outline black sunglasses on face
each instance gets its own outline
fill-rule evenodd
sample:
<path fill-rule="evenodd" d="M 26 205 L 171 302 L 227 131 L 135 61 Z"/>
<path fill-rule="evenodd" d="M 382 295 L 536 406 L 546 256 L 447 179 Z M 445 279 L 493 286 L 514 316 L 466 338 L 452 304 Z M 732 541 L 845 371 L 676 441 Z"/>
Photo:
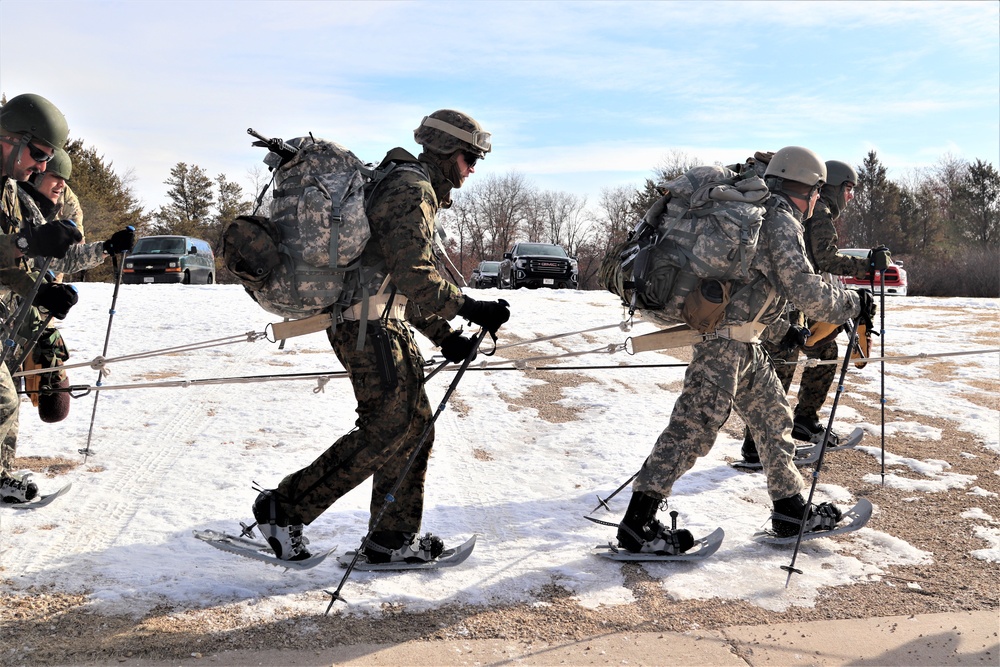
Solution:
<path fill-rule="evenodd" d="M 41 149 L 29 142 L 27 146 L 28 151 L 31 158 L 33 160 L 37 163 L 45 163 L 51 160 L 54 156 L 54 152 L 51 154 L 46 153 Z"/>
<path fill-rule="evenodd" d="M 475 166 L 479 158 L 478 154 L 471 152 L 463 151 L 463 156 L 466 163 L 469 168 L 471 168 Z"/>

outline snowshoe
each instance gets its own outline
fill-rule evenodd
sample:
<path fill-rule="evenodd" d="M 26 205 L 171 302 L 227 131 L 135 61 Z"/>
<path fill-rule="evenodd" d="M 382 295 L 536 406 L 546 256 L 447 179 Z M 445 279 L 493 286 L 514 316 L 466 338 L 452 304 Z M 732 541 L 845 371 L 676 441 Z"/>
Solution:
<path fill-rule="evenodd" d="M 686 529 L 667 528 L 654 517 L 661 501 L 660 500 L 640 492 L 634 492 L 624 518 L 618 527 L 617 538 L 620 547 L 634 553 L 645 553 L 667 555 L 676 555 L 686 552 L 694 546 L 694 536 Z"/>
<path fill-rule="evenodd" d="M 831 503 L 826 502 L 816 505 L 807 506 L 800 493 L 792 497 L 774 501 L 774 509 L 771 520 L 773 533 L 778 537 L 789 537 L 797 535 L 804 516 L 805 518 L 805 533 L 827 531 L 835 529 L 843 516 L 841 510 Z"/>
<path fill-rule="evenodd" d="M 38 488 L 36 484 L 30 480 L 32 472 L 24 472 L 23 473 L 5 474 L 0 479 L 0 501 L 9 504 L 18 504 L 30 502 L 35 499 L 38 494 Z"/>
<path fill-rule="evenodd" d="M 443 540 L 436 536 L 429 533 L 422 537 L 417 538 L 415 534 L 398 531 L 375 531 L 368 539 L 362 554 L 370 564 L 377 564 L 395 562 L 419 563 L 432 561 L 440 557 L 445 550 Z"/>
<path fill-rule="evenodd" d="M 252 511 L 260 533 L 279 559 L 290 561 L 299 561 L 309 559 L 312 555 L 305 546 L 309 541 L 303 537 L 303 525 L 299 523 L 290 523 L 282 510 L 277 504 L 273 490 L 264 490 L 258 496 L 253 506 Z"/>

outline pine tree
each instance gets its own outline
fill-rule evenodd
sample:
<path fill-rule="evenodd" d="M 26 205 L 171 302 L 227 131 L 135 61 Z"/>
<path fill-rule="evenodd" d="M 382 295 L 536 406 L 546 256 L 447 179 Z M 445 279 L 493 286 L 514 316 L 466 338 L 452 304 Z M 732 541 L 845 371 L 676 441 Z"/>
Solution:
<path fill-rule="evenodd" d="M 172 203 L 161 207 L 155 215 L 156 233 L 183 235 L 205 238 L 213 222 L 211 214 L 214 198 L 212 190 L 213 183 L 202 167 L 179 162 L 171 169 L 170 178 L 163 182 L 171 187 L 167 194 Z"/>
<path fill-rule="evenodd" d="M 106 162 L 94 147 L 84 147 L 82 139 L 73 139 L 65 147 L 73 163 L 72 176 L 68 183 L 79 199 L 84 215 L 85 242 L 106 241 L 114 232 L 131 225 L 136 229 L 137 236 L 144 235 L 150 226 L 150 217 L 144 211 L 132 192 L 127 180 L 115 173 L 110 162 Z M 105 281 L 113 279 L 110 261 L 103 265 L 88 270 L 81 279 L 88 281 Z"/>

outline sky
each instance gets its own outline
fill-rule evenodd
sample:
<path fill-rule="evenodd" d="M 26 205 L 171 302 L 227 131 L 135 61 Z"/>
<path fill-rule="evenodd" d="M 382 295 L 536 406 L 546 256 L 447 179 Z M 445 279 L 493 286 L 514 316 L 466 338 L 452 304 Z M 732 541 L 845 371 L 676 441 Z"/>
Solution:
<path fill-rule="evenodd" d="M 290 572 L 214 549 L 191 536 L 194 529 L 234 531 L 250 519 L 255 483 L 270 489 L 285 475 L 308 463 L 353 424 L 355 403 L 347 380 L 332 378 L 319 392 L 317 379 L 181 386 L 185 380 L 340 371 L 323 333 L 289 339 L 285 348 L 246 336 L 273 321 L 236 286 L 124 285 L 119 292 L 108 347 L 109 375 L 97 405 L 88 462 L 56 477 L 36 476 L 43 494 L 71 481 L 69 493 L 36 512 L 0 509 L 0 590 L 23 591 L 33 588 L 86 595 L 94 612 L 141 615 L 160 604 L 175 610 L 219 608 L 246 619 L 322 613 L 344 572 L 332 557 L 306 572 Z M 468 560 L 454 569 L 414 573 L 351 573 L 334 614 L 381 613 L 385 604 L 409 613 L 451 605 L 544 604 L 539 592 L 560 585 L 583 607 L 627 605 L 635 601 L 621 565 L 591 555 L 594 547 L 614 539 L 614 530 L 582 518 L 639 468 L 666 422 L 679 390 L 684 368 L 627 368 L 562 371 L 576 381 L 558 391 L 546 386 L 557 371 L 536 379 L 517 371 L 470 370 L 436 423 L 436 437 L 428 472 L 423 527 L 454 545 L 477 534 L 478 544 Z M 752 543 L 751 535 L 768 522 L 771 509 L 762 475 L 739 472 L 726 463 L 738 453 L 741 441 L 722 433 L 712 451 L 675 484 L 669 505 L 680 513 L 679 524 L 700 537 L 721 526 L 727 535 L 718 553 L 700 563 L 644 564 L 648 574 L 676 599 L 742 600 L 766 610 L 816 606 L 835 587 L 899 583 L 883 575 L 893 565 L 931 564 L 937 556 L 910 543 L 905 530 L 890 533 L 872 528 L 804 544 L 795 563 L 802 572 L 785 588 L 790 550 Z M 961 499 L 954 516 L 934 516 L 936 524 L 969 535 L 968 556 L 990 567 L 1000 562 L 1000 518 L 994 508 L 1000 487 L 1000 413 L 989 407 L 999 368 L 996 353 L 886 363 L 886 485 L 902 490 L 908 508 L 945 492 Z M 629 334 L 619 329 L 621 310 L 612 294 L 598 291 L 520 290 L 502 292 L 512 305 L 512 320 L 501 329 L 500 345 L 529 340 L 529 345 L 502 348 L 489 362 L 588 351 L 560 362 L 574 367 L 680 362 L 664 352 L 608 355 L 606 347 L 655 328 L 639 320 Z M 906 297 L 886 301 L 886 354 L 899 355 L 997 349 L 997 335 L 983 333 L 982 322 L 997 320 L 1000 300 Z M 60 327 L 71 351 L 70 383 L 92 386 L 98 373 L 87 364 L 103 351 L 112 292 L 110 284 L 80 283 L 80 301 Z M 92 395 L 73 400 L 67 420 L 44 425 L 28 402 L 22 404 L 18 456 L 58 456 L 80 463 L 94 404 Z M 347 494 L 304 530 L 314 552 L 335 548 L 337 556 L 358 547 L 367 529 L 370 482 Z M 845 434 L 859 426 L 868 434 L 860 450 L 871 457 L 870 471 L 843 487 L 820 476 L 815 498 L 848 507 L 879 481 L 880 427 L 841 401 L 835 428 Z M 845 390 L 875 406 L 880 394 L 879 363 L 850 369 Z M 454 374 L 444 370 L 427 383 L 431 405 L 437 408 Z M 532 389 L 566 411 L 554 418 L 524 404 Z M 984 458 L 997 474 L 961 475 L 960 458 Z M 628 505 L 625 491 L 595 516 L 615 522 Z M 945 423 L 954 427 L 961 454 L 945 454 L 939 445 Z M 898 436 L 925 443 L 916 458 L 899 455 Z M 478 298 L 497 298 L 496 290 L 472 290 Z M 876 503 L 875 517 L 897 509 Z M 427 359 L 436 350 L 417 336 Z"/>
<path fill-rule="evenodd" d="M 73 135 L 96 147 L 130 183 L 140 202 L 151 211 L 167 203 L 165 180 L 177 162 L 199 165 L 212 177 L 222 173 L 249 191 L 263 151 L 251 147 L 246 128 L 287 139 L 309 133 L 344 144 L 366 161 L 378 161 L 394 145 L 416 150 L 411 134 L 424 115 L 442 107 L 464 110 L 494 134 L 493 152 L 476 169 L 477 175 L 519 173 L 540 189 L 570 192 L 596 205 L 604 188 L 639 185 L 672 155 L 684 155 L 704 163 L 741 161 L 755 151 L 803 144 L 827 158 L 859 164 L 872 149 L 897 180 L 933 166 L 944 156 L 1000 163 L 1000 4 L 993 2 L 302 2 L 2 0 L 0 6 L 0 90 L 9 97 L 26 91 L 44 95 L 65 112 Z"/>

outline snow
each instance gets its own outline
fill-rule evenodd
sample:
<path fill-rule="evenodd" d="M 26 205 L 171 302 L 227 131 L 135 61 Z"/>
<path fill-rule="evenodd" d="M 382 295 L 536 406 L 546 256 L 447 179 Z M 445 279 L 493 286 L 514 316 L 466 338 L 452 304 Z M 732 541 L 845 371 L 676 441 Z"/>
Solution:
<path fill-rule="evenodd" d="M 184 380 L 341 371 L 323 333 L 288 340 L 283 350 L 265 340 L 247 340 L 275 319 L 261 310 L 236 286 L 134 285 L 121 287 L 106 356 L 140 355 L 129 361 L 108 364 L 87 463 L 58 478 L 36 477 L 45 493 L 70 480 L 71 492 L 42 511 L 0 513 L 0 565 L 7 589 L 35 587 L 88 594 L 95 612 L 141 614 L 161 603 L 179 609 L 226 605 L 249 617 L 266 617 L 279 608 L 319 613 L 344 574 L 332 558 L 313 570 L 295 573 L 223 553 L 190 537 L 195 528 L 238 531 L 239 521 L 249 521 L 255 483 L 267 488 L 307 463 L 353 425 L 355 406 L 347 379 L 335 375 L 324 386 L 314 378 L 265 382 L 182 385 Z M 424 528 L 456 543 L 478 533 L 477 551 L 460 568 L 418 573 L 353 573 L 342 592 L 350 605 L 336 605 L 335 613 L 378 612 L 386 603 L 414 611 L 456 604 L 535 603 L 540 589 L 553 583 L 571 591 L 583 607 L 632 603 L 620 565 L 591 556 L 590 547 L 614 538 L 614 529 L 589 523 L 582 518 L 637 470 L 667 421 L 685 369 L 639 367 L 634 364 L 680 363 L 664 353 L 607 352 L 630 335 L 616 327 L 622 315 L 614 297 L 604 292 L 472 290 L 478 298 L 507 298 L 514 313 L 500 344 L 599 327 L 606 329 L 498 351 L 491 364 L 510 354 L 537 356 L 599 350 L 563 361 L 572 366 L 634 365 L 616 370 L 572 370 L 577 381 L 552 403 L 569 412 L 551 423 L 518 402 L 533 388 L 547 384 L 517 370 L 485 371 L 483 356 L 464 377 L 439 422 L 427 482 Z M 676 484 L 670 507 L 680 512 L 680 523 L 701 536 L 722 525 L 727 535 L 721 550 L 705 562 L 644 565 L 672 597 L 738 599 L 772 610 L 814 605 L 822 590 L 878 577 L 888 565 L 930 562 L 934 556 L 913 547 L 902 537 L 866 528 L 845 537 L 813 540 L 802 547 L 795 566 L 805 571 L 785 587 L 789 550 L 758 545 L 749 538 L 768 521 L 770 508 L 762 476 L 737 472 L 724 461 L 738 452 L 738 442 L 722 433 L 713 451 Z M 991 497 L 980 479 L 949 472 L 950 463 L 931 457 L 942 432 L 896 415 L 891 406 L 949 421 L 968 436 L 963 455 L 995 457 L 1000 451 L 999 413 L 968 400 L 999 375 L 997 353 L 947 357 L 957 380 L 933 381 L 936 359 L 886 364 L 886 482 L 912 494 L 949 493 Z M 984 337 L 982 320 L 997 322 L 998 300 L 909 298 L 887 300 L 886 355 L 949 352 L 997 347 L 997 340 Z M 29 402 L 22 403 L 19 456 L 60 456 L 80 462 L 95 397 L 76 398 L 67 421 L 43 425 Z M 87 363 L 102 354 L 113 286 L 79 283 L 80 301 L 61 326 L 75 363 Z M 315 549 L 356 549 L 367 526 L 370 485 L 366 483 L 343 498 L 305 530 Z M 971 555 L 997 562 L 1000 536 L 992 518 L 969 509 L 983 547 Z M 846 388 L 877 401 L 881 387 L 878 362 L 861 371 L 851 368 Z M 928 459 L 918 460 L 892 454 L 893 435 L 903 434 L 928 441 Z M 837 428 L 845 433 L 860 425 L 876 443 L 882 424 L 865 423 L 857 411 L 841 405 Z M 821 482 L 816 499 L 852 504 L 852 489 Z M 427 385 L 436 408 L 454 374 L 446 369 Z M 627 489 L 595 516 L 615 522 L 627 504 Z M 99 371 L 87 366 L 68 371 L 74 385 L 94 385 Z M 652 332 L 652 324 L 637 322 L 630 334 Z M 880 460 L 880 448 L 865 445 L 860 448 Z M 140 353 L 181 347 L 154 357 Z M 420 337 L 428 358 L 435 349 Z M 185 347 L 206 340 L 219 345 Z M 877 474 L 857 485 L 880 482 Z"/>

